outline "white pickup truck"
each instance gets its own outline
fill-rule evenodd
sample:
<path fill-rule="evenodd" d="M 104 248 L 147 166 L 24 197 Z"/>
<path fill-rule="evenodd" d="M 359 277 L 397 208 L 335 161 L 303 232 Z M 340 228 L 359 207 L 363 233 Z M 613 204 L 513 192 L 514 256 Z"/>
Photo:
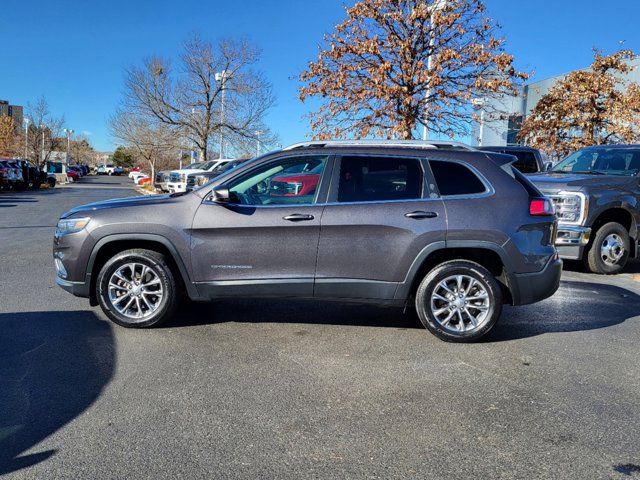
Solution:
<path fill-rule="evenodd" d="M 178 170 L 171 171 L 167 185 L 167 189 L 171 193 L 186 192 L 187 179 L 188 175 L 194 173 L 210 172 L 235 159 L 216 159 L 201 163 L 192 164 L 185 168 Z"/>

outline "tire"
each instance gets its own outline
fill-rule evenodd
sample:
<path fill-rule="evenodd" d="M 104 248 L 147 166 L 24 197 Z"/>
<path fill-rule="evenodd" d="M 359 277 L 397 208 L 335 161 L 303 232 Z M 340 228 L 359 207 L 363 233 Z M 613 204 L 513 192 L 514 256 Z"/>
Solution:
<path fill-rule="evenodd" d="M 101 307 L 106 316 L 115 323 L 124 327 L 133 328 L 141 328 L 156 327 L 167 321 L 174 313 L 179 303 L 180 297 L 180 288 L 176 278 L 164 255 L 154 251 L 142 249 L 131 249 L 117 254 L 106 262 L 100 271 L 96 283 L 96 296 Z M 110 280 L 112 282 L 117 271 L 121 278 L 115 281 L 119 288 L 110 287 Z M 153 281 L 154 285 L 141 285 L 135 284 L 135 280 Z M 147 272 L 143 278 L 139 279 L 144 267 L 148 268 Z M 131 265 L 136 265 L 134 268 L 136 275 L 132 275 Z M 159 290 L 163 295 L 153 295 Z M 113 298 L 125 298 L 119 302 Z"/>
<path fill-rule="evenodd" d="M 428 273 L 418 286 L 415 302 L 416 309 L 422 324 L 433 334 L 444 341 L 465 343 L 479 340 L 491 330 L 500 316 L 502 309 L 502 290 L 494 276 L 485 268 L 477 263 L 465 260 L 453 260 L 441 264 Z M 462 276 L 462 290 L 467 290 L 471 283 L 471 288 L 468 292 L 468 298 L 451 295 L 457 292 L 457 279 Z M 441 287 L 445 283 L 451 294 Z M 471 317 L 475 318 L 477 325 L 473 326 Z M 460 318 L 462 318 L 462 324 L 464 328 L 460 328 Z M 433 295 L 438 294 L 443 301 Z"/>
<path fill-rule="evenodd" d="M 47 183 L 49 187 L 50 188 L 54 188 L 56 184 L 56 179 L 52 177 L 47 177 Z"/>
<path fill-rule="evenodd" d="M 583 258 L 586 268 L 594 273 L 607 275 L 616 274 L 623 270 L 629 258 L 630 248 L 630 241 L 629 232 L 620 224 L 616 222 L 609 222 L 599 228 L 589 246 Z"/>

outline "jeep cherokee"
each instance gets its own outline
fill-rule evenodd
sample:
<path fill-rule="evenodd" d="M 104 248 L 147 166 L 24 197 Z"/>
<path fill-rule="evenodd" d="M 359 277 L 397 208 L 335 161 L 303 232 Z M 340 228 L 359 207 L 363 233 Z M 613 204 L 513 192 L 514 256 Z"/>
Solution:
<path fill-rule="evenodd" d="M 522 305 L 545 299 L 558 289 L 562 265 L 554 246 L 556 222 L 551 203 L 511 164 L 516 158 L 444 142 L 333 142 L 301 143 L 247 162 L 189 193 L 118 199 L 77 207 L 62 216 L 56 230 L 53 249 L 58 285 L 75 295 L 89 298 L 92 305 L 99 304 L 110 320 L 125 327 L 151 327 L 171 318 L 183 293 L 194 301 L 246 296 L 299 297 L 385 303 L 400 306 L 413 303 L 424 326 L 440 338 L 449 341 L 474 341 L 489 332 L 500 316 L 503 303 Z M 312 170 L 318 177 L 314 187 L 298 191 L 296 195 L 283 195 L 270 184 L 275 179 L 291 178 Z"/>

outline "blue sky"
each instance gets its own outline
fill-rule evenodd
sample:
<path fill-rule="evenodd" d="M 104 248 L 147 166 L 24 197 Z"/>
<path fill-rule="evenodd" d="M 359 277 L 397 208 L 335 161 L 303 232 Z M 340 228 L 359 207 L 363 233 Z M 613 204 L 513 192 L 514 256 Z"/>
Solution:
<path fill-rule="evenodd" d="M 44 1 L 2 0 L 0 15 L 2 38 L 0 42 L 0 98 L 22 106 L 44 94 L 55 113 L 65 115 L 68 126 L 78 132 L 87 132 L 97 150 L 111 150 L 114 146 L 107 130 L 106 121 L 120 99 L 123 69 L 152 54 L 172 57 L 178 52 L 181 42 L 194 31 L 211 39 L 227 36 L 246 36 L 263 49 L 261 68 L 274 86 L 279 101 L 267 120 L 285 144 L 305 139 L 309 132 L 307 122 L 302 117 L 309 107 L 297 100 L 297 75 L 316 54 L 322 35 L 343 18 L 343 2 L 330 0 L 185 0 L 181 1 L 155 0 L 72 0 Z M 534 78 L 540 79 L 586 66 L 590 63 L 592 47 L 596 46 L 606 51 L 617 50 L 620 41 L 625 41 L 625 47 L 640 51 L 640 31 L 637 27 L 640 10 L 639 0 L 611 0 L 604 3 L 600 0 L 485 0 L 489 14 L 502 25 L 502 35 L 507 38 L 507 49 L 516 56 L 518 66 L 535 72 Z"/>

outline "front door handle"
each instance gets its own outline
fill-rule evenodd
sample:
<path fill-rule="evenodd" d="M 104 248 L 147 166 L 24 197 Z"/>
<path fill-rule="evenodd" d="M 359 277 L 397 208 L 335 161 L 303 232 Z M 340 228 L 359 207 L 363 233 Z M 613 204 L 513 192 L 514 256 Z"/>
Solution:
<path fill-rule="evenodd" d="M 410 212 L 405 214 L 405 217 L 415 219 L 420 219 L 435 218 L 439 215 L 435 212 L 415 211 L 414 212 Z"/>
<path fill-rule="evenodd" d="M 314 219 L 315 218 L 313 215 L 307 214 L 289 214 L 291 215 L 284 216 L 283 219 L 289 221 L 294 222 L 305 221 L 309 221 Z"/>

